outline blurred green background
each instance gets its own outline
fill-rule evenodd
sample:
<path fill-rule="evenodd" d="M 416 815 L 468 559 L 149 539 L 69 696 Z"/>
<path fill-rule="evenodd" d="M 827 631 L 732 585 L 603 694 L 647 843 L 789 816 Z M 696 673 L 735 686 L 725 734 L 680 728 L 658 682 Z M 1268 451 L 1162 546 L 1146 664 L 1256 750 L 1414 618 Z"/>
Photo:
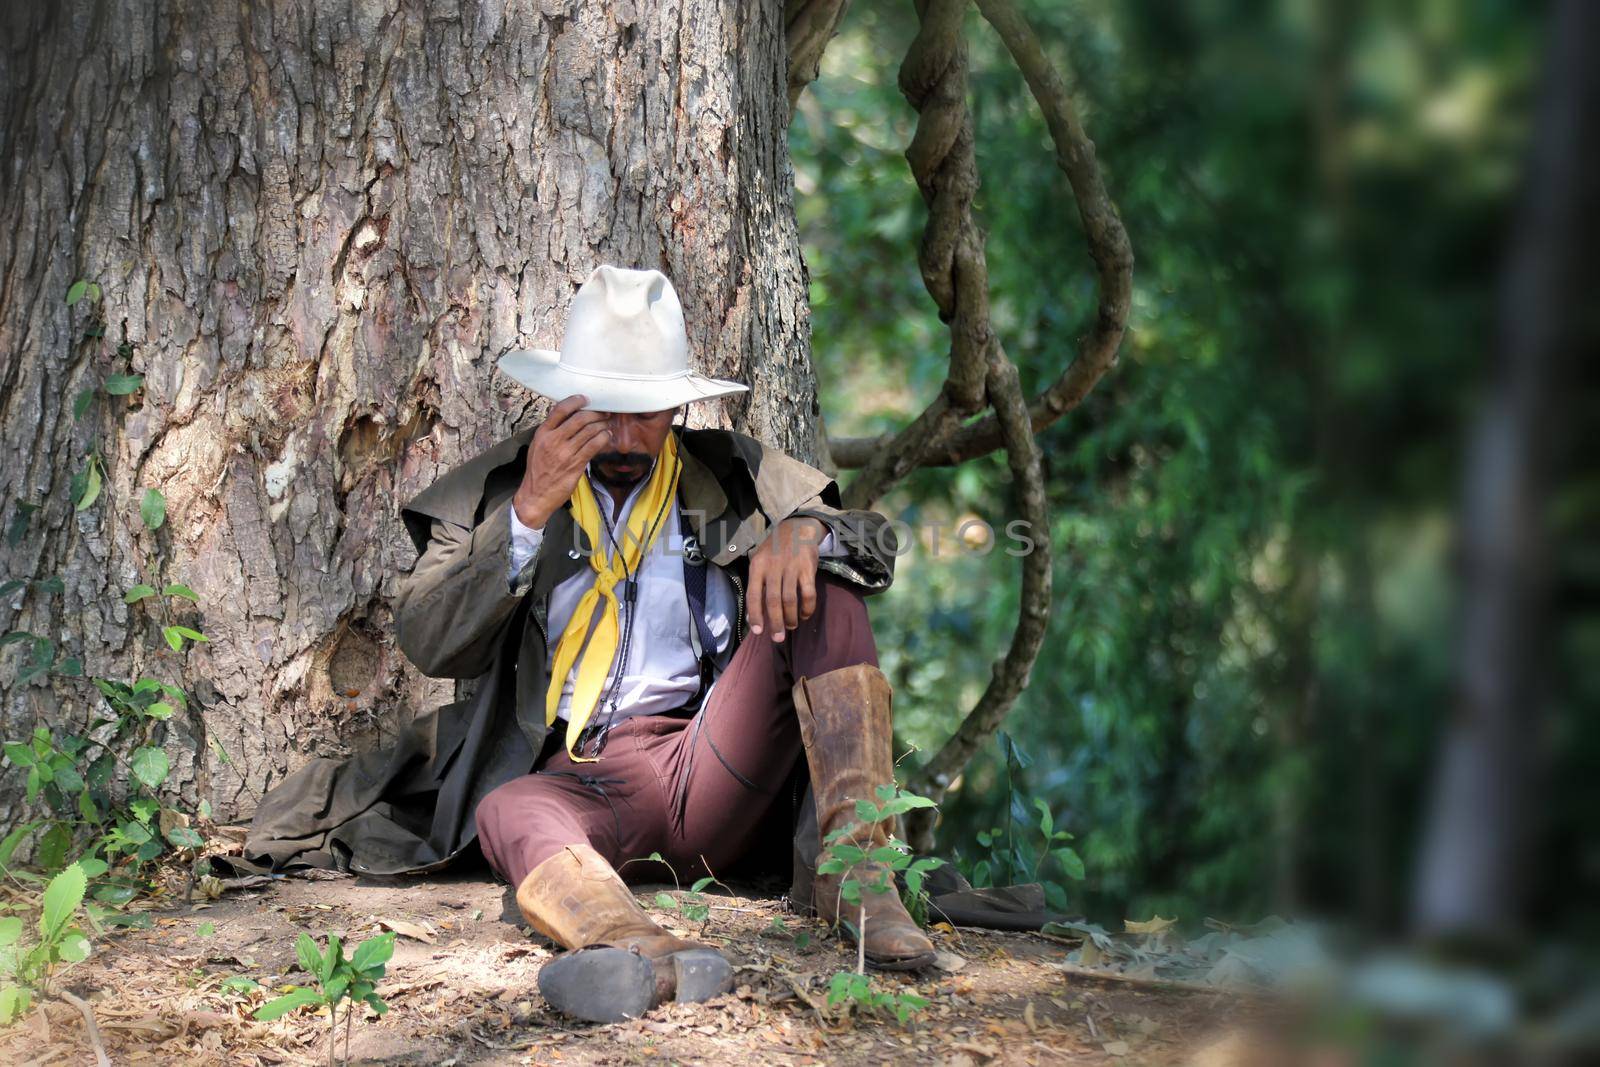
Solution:
<path fill-rule="evenodd" d="M 1056 600 L 1046 648 L 1005 728 L 1028 757 L 1015 798 L 1041 796 L 1075 840 L 1086 877 L 1063 880 L 1071 908 L 1098 919 L 1330 913 L 1382 930 L 1402 921 L 1441 724 L 1453 707 L 1456 588 L 1451 569 L 1466 435 L 1491 362 L 1498 278 L 1528 143 L 1543 38 L 1540 6 L 1518 3 L 1029 0 L 1021 4 L 1070 81 L 1135 249 L 1135 302 L 1120 364 L 1083 405 L 1043 435 L 1054 527 Z M 911 5 L 854 4 L 793 124 L 792 142 L 814 313 L 814 349 L 829 432 L 837 437 L 896 428 L 933 398 L 947 367 L 947 340 L 915 267 L 924 209 L 902 155 L 916 120 L 895 84 L 915 24 Z M 1094 310 L 1094 291 L 1076 211 L 1027 88 L 990 29 L 974 15 L 967 27 L 995 324 L 1031 390 L 1060 374 Z M 1016 621 L 1017 561 L 959 551 L 947 528 L 938 555 L 924 541 L 873 610 L 885 667 L 896 686 L 901 746 L 937 747 L 978 696 Z M 1591 916 L 1600 863 L 1585 824 L 1599 805 L 1600 728 L 1575 713 L 1595 704 L 1599 632 L 1593 610 L 1564 621 L 1537 865 L 1528 875 L 1541 917 Z M 1004 458 L 993 455 L 957 470 L 920 471 L 881 506 L 911 523 L 981 516 L 1000 528 L 1010 515 Z M 989 746 L 946 801 L 938 848 L 970 862 L 1011 801 L 999 745 Z M 1594 515 L 1594 479 L 1562 484 L 1569 512 Z"/>

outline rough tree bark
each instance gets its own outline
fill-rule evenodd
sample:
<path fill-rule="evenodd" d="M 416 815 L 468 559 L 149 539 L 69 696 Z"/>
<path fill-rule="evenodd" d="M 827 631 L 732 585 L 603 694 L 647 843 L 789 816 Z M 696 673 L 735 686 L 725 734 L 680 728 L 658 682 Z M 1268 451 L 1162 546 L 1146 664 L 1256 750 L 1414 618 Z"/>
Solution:
<path fill-rule="evenodd" d="M 571 292 L 598 261 L 662 268 L 679 286 L 699 367 L 754 384 L 750 397 L 697 413 L 696 422 L 734 425 L 806 458 L 815 454 L 806 288 L 792 209 L 783 2 L 719 0 L 494 0 L 284 0 L 236 5 L 135 0 L 6 3 L 0 14 L 0 491 L 6 525 L 35 505 L 15 546 L 0 538 L 0 577 L 63 577 L 65 593 L 30 588 L 0 603 L 0 628 L 48 634 L 95 674 L 176 676 L 144 607 L 123 605 L 122 592 L 141 580 L 185 581 L 201 595 L 196 620 L 212 640 L 187 662 L 197 707 L 169 725 L 175 789 L 229 817 L 304 758 L 370 744 L 446 694 L 409 667 L 393 648 L 387 594 L 411 555 L 396 509 L 437 475 L 536 414 L 531 396 L 493 375 L 494 360 L 509 347 L 557 344 Z M 5 663 L 0 735 L 15 737 L 39 719 L 84 721 L 89 690 L 64 681 L 15 686 Z M 140 393 L 104 399 L 80 422 L 72 414 L 74 395 L 118 371 L 145 375 Z M 95 506 L 75 512 L 66 487 L 97 441 L 107 485 Z M 103 287 L 104 342 L 80 342 L 93 300 L 69 309 L 62 295 L 80 277 Z M 136 499 L 149 486 L 165 493 L 171 518 L 155 536 L 142 529 Z M 18 815 L 10 774 L 0 780 L 0 824 Z"/>

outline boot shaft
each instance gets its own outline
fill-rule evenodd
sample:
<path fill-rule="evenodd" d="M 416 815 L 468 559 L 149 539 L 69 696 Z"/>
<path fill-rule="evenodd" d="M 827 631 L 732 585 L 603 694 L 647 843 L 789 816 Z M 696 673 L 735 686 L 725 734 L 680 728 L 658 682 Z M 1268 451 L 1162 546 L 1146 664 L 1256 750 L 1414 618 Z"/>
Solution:
<path fill-rule="evenodd" d="M 613 944 L 650 936 L 671 937 L 649 918 L 615 870 L 592 847 L 582 844 L 568 846 L 533 869 L 519 886 L 516 894 L 520 912 L 533 928 L 567 948 L 577 948 L 600 943 Z"/>
<path fill-rule="evenodd" d="M 881 670 L 862 663 L 797 681 L 793 695 L 812 780 L 818 826 L 826 856 L 829 836 L 844 828 L 848 831 L 840 840 L 869 852 L 887 844 L 892 819 L 868 823 L 857 818 L 855 801 L 878 803 L 877 789 L 894 785 L 891 688 Z M 844 881 L 848 878 L 863 886 L 888 884 L 887 892 L 863 891 L 859 905 L 844 904 L 847 916 L 861 933 L 867 959 L 875 967 L 910 969 L 925 966 L 935 958 L 932 944 L 909 916 L 893 886 L 893 871 L 883 863 L 866 860 L 844 873 L 817 874 L 809 887 L 810 903 L 825 922 L 839 922 Z"/>
<path fill-rule="evenodd" d="M 892 725 L 892 690 L 884 674 L 875 666 L 859 664 L 797 681 L 793 695 L 815 797 L 819 832 L 825 842 L 829 834 L 856 821 L 854 805 L 857 800 L 876 802 L 876 789 L 894 784 Z M 860 824 L 849 836 L 850 843 L 869 849 L 887 842 L 886 823 Z"/>

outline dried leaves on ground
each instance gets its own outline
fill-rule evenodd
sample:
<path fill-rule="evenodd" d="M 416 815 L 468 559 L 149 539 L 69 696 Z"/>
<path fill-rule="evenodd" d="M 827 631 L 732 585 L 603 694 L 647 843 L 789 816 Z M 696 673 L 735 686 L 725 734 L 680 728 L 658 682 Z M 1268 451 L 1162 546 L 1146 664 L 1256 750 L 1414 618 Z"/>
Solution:
<path fill-rule="evenodd" d="M 854 963 L 854 953 L 773 898 L 714 896 L 703 928 L 666 909 L 654 912 L 665 926 L 721 945 L 739 967 L 735 992 L 702 1005 L 664 1006 L 635 1021 L 609 1026 L 578 1025 L 550 1013 L 536 991 L 536 973 L 554 949 L 521 928 L 509 891 L 481 874 L 385 885 L 346 879 L 243 879 L 216 897 L 155 912 L 149 929 L 120 932 L 99 943 L 93 958 L 67 975 L 69 987 L 92 1004 L 115 1063 L 290 1064 L 326 1062 L 327 1017 L 306 1013 L 263 1024 L 249 1018 L 255 1006 L 304 979 L 293 946 L 300 931 L 357 941 L 387 930 L 400 935 L 380 995 L 392 1008 L 384 1018 L 357 1016 L 351 1043 L 352 1060 L 396 1064 L 606 1064 L 669 1060 L 685 1063 L 869 1064 L 903 1062 L 957 1065 L 1076 1063 L 1184 1063 L 1221 1036 L 1251 1022 L 1261 1006 L 1229 992 L 1105 980 L 1067 959 L 1082 948 L 1064 930 L 1051 937 L 935 927 L 940 966 L 924 974 L 876 976 L 886 989 L 927 997 L 929 1007 L 906 1028 L 889 1019 L 855 1016 L 827 1002 L 828 979 Z M 0 1062 L 80 1064 L 86 1055 L 82 1019 L 65 1005 L 51 1003 L 0 1035 Z"/>

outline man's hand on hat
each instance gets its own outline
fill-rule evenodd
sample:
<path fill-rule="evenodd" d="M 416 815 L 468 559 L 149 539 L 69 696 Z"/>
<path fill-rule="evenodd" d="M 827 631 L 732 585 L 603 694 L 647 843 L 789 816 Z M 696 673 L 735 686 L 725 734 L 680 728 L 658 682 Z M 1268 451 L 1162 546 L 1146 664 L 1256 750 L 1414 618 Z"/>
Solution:
<path fill-rule="evenodd" d="M 769 631 L 773 643 L 783 642 L 785 633 L 813 614 L 816 608 L 816 577 L 821 545 L 827 531 L 826 526 L 814 517 L 802 516 L 783 519 L 765 540 L 751 553 L 746 611 L 751 633 L 756 636 Z"/>
<path fill-rule="evenodd" d="M 541 529 L 552 514 L 570 498 L 590 460 L 610 446 L 607 414 L 602 412 L 581 410 L 588 401 L 584 395 L 573 395 L 557 403 L 535 433 L 528 447 L 524 475 L 513 501 L 518 521 L 532 529 Z"/>

